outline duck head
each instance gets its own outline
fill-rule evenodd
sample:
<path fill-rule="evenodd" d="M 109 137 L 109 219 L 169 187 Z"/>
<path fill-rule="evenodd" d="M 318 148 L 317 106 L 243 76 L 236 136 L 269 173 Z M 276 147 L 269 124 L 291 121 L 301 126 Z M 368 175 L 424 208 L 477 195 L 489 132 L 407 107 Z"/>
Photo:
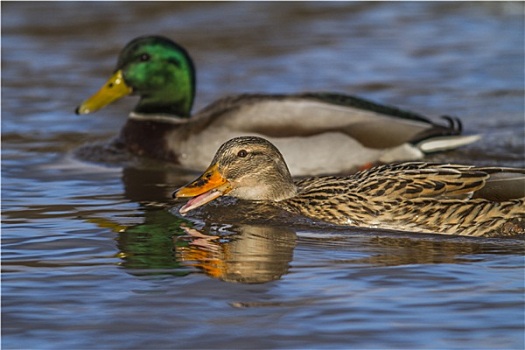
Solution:
<path fill-rule="evenodd" d="M 193 197 L 180 209 L 180 213 L 184 214 L 221 196 L 230 196 L 248 200 L 278 201 L 295 196 L 297 191 L 287 166 L 281 154 L 275 146 L 261 137 L 244 136 L 231 139 L 220 147 L 207 170 L 196 180 L 174 192 L 172 197 L 179 198 Z"/>
<path fill-rule="evenodd" d="M 195 92 L 195 72 L 192 60 L 186 50 L 174 42 L 162 36 L 143 36 L 135 39 L 128 43 L 120 53 L 116 67 L 113 74 L 105 84 L 92 96 L 81 104 L 76 110 L 76 114 L 86 114 L 91 113 L 127 95 L 139 95 L 140 99 L 134 111 L 138 113 L 149 114 L 169 114 L 181 117 L 189 117 L 193 103 Z"/>

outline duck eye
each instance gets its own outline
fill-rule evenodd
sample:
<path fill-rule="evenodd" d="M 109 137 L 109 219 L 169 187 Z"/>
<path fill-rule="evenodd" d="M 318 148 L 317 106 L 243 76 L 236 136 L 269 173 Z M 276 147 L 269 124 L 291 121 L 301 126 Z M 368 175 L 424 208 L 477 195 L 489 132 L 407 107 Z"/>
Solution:
<path fill-rule="evenodd" d="M 139 58 L 141 62 L 145 62 L 150 60 L 150 55 L 146 53 L 145 53 L 141 55 L 140 56 Z"/>
<path fill-rule="evenodd" d="M 245 150 L 240 150 L 237 154 L 237 156 L 243 158 L 247 156 L 248 152 Z"/>

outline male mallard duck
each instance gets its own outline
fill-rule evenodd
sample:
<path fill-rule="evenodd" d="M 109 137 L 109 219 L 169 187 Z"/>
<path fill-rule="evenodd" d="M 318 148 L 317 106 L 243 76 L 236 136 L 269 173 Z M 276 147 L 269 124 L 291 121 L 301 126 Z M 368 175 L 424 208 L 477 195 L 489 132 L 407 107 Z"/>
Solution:
<path fill-rule="evenodd" d="M 265 139 L 257 137 L 239 137 L 228 141 L 219 148 L 209 167 L 198 179 L 175 192 L 173 197 L 193 197 L 180 210 L 181 215 L 223 195 L 248 200 L 265 201 L 284 210 L 327 222 L 347 226 L 370 227 L 407 231 L 475 236 L 512 235 L 525 233 L 525 169 L 482 167 L 448 164 L 433 164 L 417 162 L 383 165 L 345 177 L 324 176 L 293 181 L 283 157 L 276 147 Z"/>
<path fill-rule="evenodd" d="M 461 124 L 458 119 L 446 117 L 447 125 L 437 124 L 418 114 L 378 104 L 355 97 L 329 93 L 309 93 L 286 95 L 246 94 L 222 98 L 195 114 L 191 115 L 195 92 L 195 72 L 193 62 L 186 50 L 169 39 L 159 36 L 146 36 L 133 39 L 121 52 L 113 75 L 100 90 L 77 108 L 76 114 L 91 113 L 126 95 L 140 95 L 140 100 L 122 130 L 117 142 L 135 154 L 173 161 L 185 167 L 202 171 L 218 147 L 229 138 L 249 134 L 263 136 L 276 144 L 282 151 L 294 176 L 313 174 L 348 172 L 369 163 L 421 159 L 425 153 L 452 149 L 476 141 L 479 135 L 461 136 Z"/>

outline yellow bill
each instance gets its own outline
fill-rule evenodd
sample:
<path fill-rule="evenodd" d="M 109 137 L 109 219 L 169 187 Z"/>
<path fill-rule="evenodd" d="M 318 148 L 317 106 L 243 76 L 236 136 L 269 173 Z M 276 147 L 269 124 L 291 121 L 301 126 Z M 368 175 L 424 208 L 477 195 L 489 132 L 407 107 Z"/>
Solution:
<path fill-rule="evenodd" d="M 76 110 L 76 114 L 86 114 L 94 112 L 113 102 L 114 101 L 132 93 L 132 88 L 127 85 L 124 80 L 122 75 L 122 71 L 120 70 L 113 74 L 110 78 L 102 87 L 101 89 L 92 96 L 83 102 Z"/>

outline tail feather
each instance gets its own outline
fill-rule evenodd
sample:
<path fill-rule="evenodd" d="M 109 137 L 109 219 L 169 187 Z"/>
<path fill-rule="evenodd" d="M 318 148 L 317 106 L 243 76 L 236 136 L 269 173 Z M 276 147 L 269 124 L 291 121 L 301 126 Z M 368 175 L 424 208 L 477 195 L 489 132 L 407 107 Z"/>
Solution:
<path fill-rule="evenodd" d="M 426 139 L 422 140 L 418 143 L 414 145 L 423 152 L 426 153 L 430 153 L 449 150 L 453 149 L 473 143 L 477 141 L 481 138 L 481 135 L 452 135 L 448 136 L 443 136 L 433 137 Z"/>

